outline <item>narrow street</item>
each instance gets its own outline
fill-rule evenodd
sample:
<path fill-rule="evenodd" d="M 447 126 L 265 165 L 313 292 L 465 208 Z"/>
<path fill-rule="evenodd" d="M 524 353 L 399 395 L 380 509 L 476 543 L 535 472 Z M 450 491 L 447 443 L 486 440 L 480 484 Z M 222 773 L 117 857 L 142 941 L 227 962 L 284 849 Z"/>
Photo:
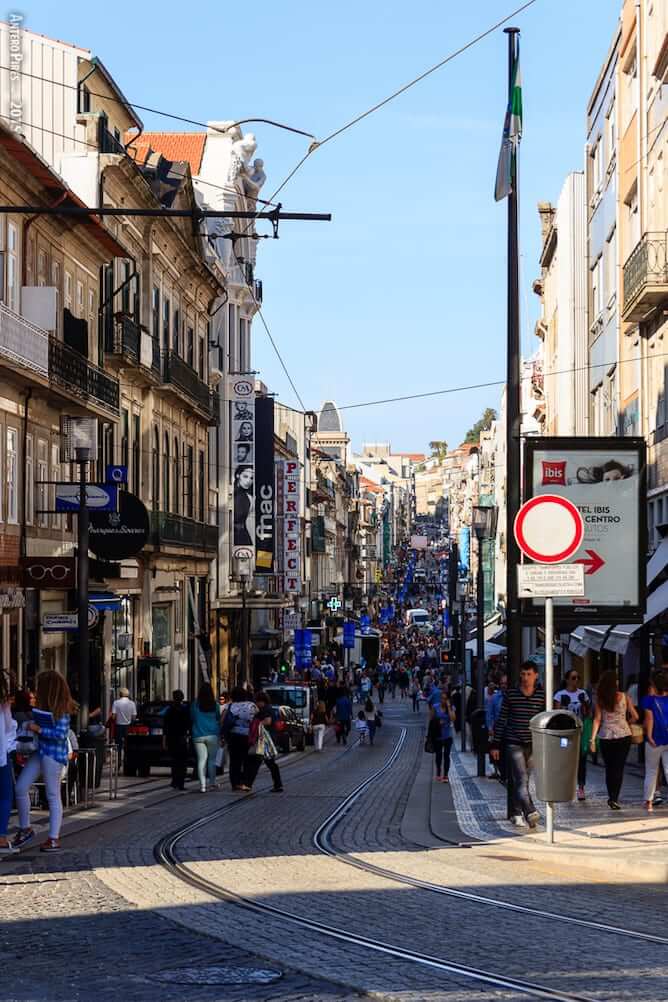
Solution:
<path fill-rule="evenodd" d="M 385 703 L 385 723 L 373 748 L 327 744 L 324 754 L 297 755 L 285 767 L 285 795 L 273 798 L 266 788 L 241 801 L 227 793 L 187 794 L 68 839 L 66 852 L 47 864 L 33 851 L 4 866 L 4 954 L 13 959 L 0 996 L 4 1001 L 87 999 L 94 988 L 96 998 L 175 999 L 231 999 L 340 1000 L 364 993 L 384 999 L 423 1000 L 521 999 L 531 997 L 602 1000 L 668 998 L 666 952 L 653 943 L 595 929 L 568 926 L 569 915 L 646 932 L 666 929 L 668 902 L 659 888 L 633 886 L 634 910 L 628 909 L 629 887 L 613 880 L 584 881 L 575 868 L 565 872 L 503 857 L 496 846 L 469 848 L 440 847 L 426 829 L 423 836 L 432 849 L 404 840 L 402 829 L 417 772 L 423 765 L 423 725 L 400 699 Z M 563 920 L 497 910 L 492 905 L 440 895 L 346 864 L 357 861 L 448 887 L 562 915 Z M 223 966 L 281 971 L 281 980 L 259 986 L 201 983 Z M 324 841 L 334 855 L 325 855 L 313 842 L 318 829 L 368 778 L 371 784 L 350 804 Z M 26 941 L 43 943 L 28 983 L 19 964 Z M 392 954 L 394 948 L 453 966 L 434 970 L 426 962 Z M 502 984 L 507 979 L 532 984 L 525 992 Z M 249 900 L 271 911 L 247 910 Z M 191 970 L 196 969 L 196 983 L 184 985 Z M 400 750 L 389 768 L 383 769 L 400 742 Z M 304 923 L 324 924 L 329 931 L 310 928 Z M 654 915 L 651 931 L 642 915 Z M 605 960 L 616 957 L 614 972 Z M 183 832 L 176 842 L 164 837 Z"/>

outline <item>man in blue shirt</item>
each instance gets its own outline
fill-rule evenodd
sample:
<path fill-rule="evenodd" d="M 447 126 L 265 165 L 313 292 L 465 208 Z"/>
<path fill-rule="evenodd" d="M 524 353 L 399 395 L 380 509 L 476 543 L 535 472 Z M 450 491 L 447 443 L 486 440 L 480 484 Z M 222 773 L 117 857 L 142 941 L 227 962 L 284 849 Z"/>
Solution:
<path fill-rule="evenodd" d="M 345 689 L 340 689 L 335 703 L 334 712 L 336 723 L 336 739 L 338 745 L 342 742 L 347 745 L 347 737 L 351 729 L 352 709 L 352 703 Z"/>

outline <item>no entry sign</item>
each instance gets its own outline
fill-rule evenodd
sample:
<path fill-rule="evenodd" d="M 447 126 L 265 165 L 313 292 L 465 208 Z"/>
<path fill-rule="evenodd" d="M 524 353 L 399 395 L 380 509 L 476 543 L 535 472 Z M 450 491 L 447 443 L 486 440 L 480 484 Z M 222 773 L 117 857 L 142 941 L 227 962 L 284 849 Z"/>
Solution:
<path fill-rule="evenodd" d="M 566 498 L 557 495 L 543 494 L 530 499 L 520 509 L 515 520 L 514 529 L 515 538 L 520 549 L 524 555 L 539 563 L 560 563 L 569 559 L 581 546 L 584 535 L 584 523 L 578 508 Z"/>

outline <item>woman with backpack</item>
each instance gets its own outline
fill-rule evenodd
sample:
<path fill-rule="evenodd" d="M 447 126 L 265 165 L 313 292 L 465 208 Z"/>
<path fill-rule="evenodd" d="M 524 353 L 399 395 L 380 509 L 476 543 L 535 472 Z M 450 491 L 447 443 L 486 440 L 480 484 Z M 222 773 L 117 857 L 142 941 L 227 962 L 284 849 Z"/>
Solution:
<path fill-rule="evenodd" d="M 249 792 L 251 787 L 249 771 L 249 733 L 251 724 L 257 715 L 258 706 L 249 698 L 249 694 L 245 688 L 237 686 L 231 692 L 222 727 L 222 734 L 229 753 L 229 778 L 233 790 L 241 792 Z"/>
<path fill-rule="evenodd" d="M 36 707 L 43 713 L 41 724 L 33 721 L 27 726 L 38 735 L 38 751 L 32 754 L 17 780 L 16 789 L 16 801 L 19 818 L 19 828 L 13 840 L 13 847 L 20 849 L 34 839 L 34 831 L 30 825 L 30 788 L 41 776 L 44 782 L 49 810 L 49 836 L 40 848 L 43 853 L 60 852 L 60 829 L 62 824 L 63 808 L 61 797 L 61 783 L 68 765 L 68 734 L 70 727 L 70 717 L 77 709 L 65 678 L 58 671 L 48 670 L 37 675 Z"/>
<path fill-rule="evenodd" d="M 200 791 L 204 793 L 216 787 L 216 756 L 220 739 L 220 729 L 221 709 L 215 698 L 212 687 L 209 683 L 203 683 L 200 688 L 197 699 L 192 703 L 190 709 L 192 738 L 197 760 L 197 768 L 200 785 Z"/>

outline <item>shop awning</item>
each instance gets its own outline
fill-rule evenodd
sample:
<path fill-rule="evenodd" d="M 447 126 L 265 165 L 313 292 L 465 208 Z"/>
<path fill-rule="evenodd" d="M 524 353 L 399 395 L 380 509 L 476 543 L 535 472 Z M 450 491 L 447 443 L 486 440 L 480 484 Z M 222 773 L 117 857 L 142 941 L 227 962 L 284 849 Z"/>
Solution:
<path fill-rule="evenodd" d="M 657 548 L 649 560 L 647 567 L 647 585 L 649 587 L 658 575 L 665 569 L 668 564 L 668 538 L 662 538 Z"/>
<path fill-rule="evenodd" d="M 619 624 L 610 631 L 604 645 L 604 649 L 621 655 L 625 654 L 629 644 L 635 632 L 640 629 L 640 624 Z"/>
<path fill-rule="evenodd" d="M 506 648 L 487 640 L 484 644 L 484 656 L 486 659 L 492 657 L 500 655 L 506 652 Z M 477 648 L 477 642 L 474 638 L 466 643 L 466 649 L 472 651 L 475 656 Z"/>
<path fill-rule="evenodd" d="M 570 634 L 569 647 L 569 651 L 577 656 L 582 657 L 584 656 L 589 648 L 585 642 L 584 644 L 584 627 L 579 627 Z"/>
<path fill-rule="evenodd" d="M 89 593 L 89 604 L 95 606 L 100 612 L 105 611 L 117 611 L 121 609 L 121 597 L 115 593 L 110 591 L 99 591 Z"/>
<path fill-rule="evenodd" d="M 601 651 L 611 629 L 609 625 L 598 625 L 596 626 L 585 626 L 582 640 L 588 649 L 595 651 Z"/>

